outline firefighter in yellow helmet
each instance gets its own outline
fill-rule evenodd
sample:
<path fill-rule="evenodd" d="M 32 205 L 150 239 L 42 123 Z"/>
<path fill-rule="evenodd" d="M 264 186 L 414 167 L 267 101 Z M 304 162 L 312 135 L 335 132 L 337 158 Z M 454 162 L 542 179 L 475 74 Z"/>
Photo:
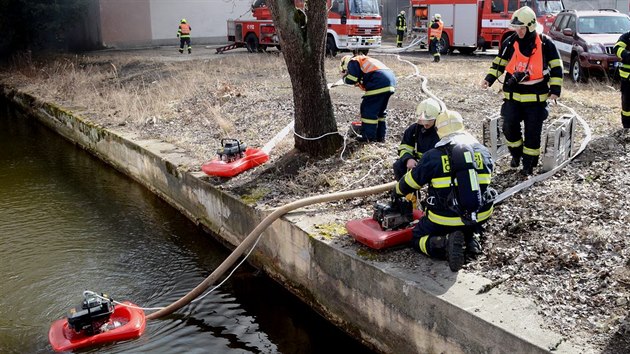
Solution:
<path fill-rule="evenodd" d="M 403 40 L 407 27 L 405 15 L 405 11 L 400 11 L 399 15 L 397 16 L 396 23 L 396 27 L 397 33 L 396 42 L 398 48 L 402 47 Z"/>
<path fill-rule="evenodd" d="M 438 115 L 435 124 L 440 139 L 434 148 L 424 153 L 420 162 L 400 179 L 395 188 L 396 195 L 401 198 L 428 184 L 427 197 L 423 203 L 424 214 L 412 231 L 412 248 L 430 257 L 447 258 L 451 271 L 458 271 L 464 265 L 466 256 L 473 257 L 481 253 L 479 238 L 483 230 L 482 225 L 491 217 L 496 193 L 490 186 L 493 161 L 490 152 L 471 135 L 465 131 L 461 115 L 457 111 L 445 110 Z"/>
<path fill-rule="evenodd" d="M 429 53 L 433 55 L 434 62 L 440 62 L 440 53 L 442 49 L 441 45 L 441 41 L 443 29 L 444 25 L 441 19 L 441 14 L 435 14 L 429 26 L 429 31 L 428 35 L 429 41 Z"/>
<path fill-rule="evenodd" d="M 347 84 L 357 86 L 365 92 L 360 106 L 361 122 L 361 135 L 357 140 L 363 142 L 384 142 L 387 130 L 386 118 L 389 99 L 395 91 L 396 81 L 396 77 L 392 70 L 380 61 L 376 59 L 363 55 L 354 56 L 346 55 L 341 59 L 340 68 L 343 82 Z"/>
<path fill-rule="evenodd" d="M 191 30 L 191 26 L 184 17 L 180 22 L 177 33 L 177 36 L 180 40 L 180 45 L 179 52 L 183 54 L 185 45 L 187 48 L 188 54 L 191 54 L 192 49 L 191 42 L 191 35 L 190 37 Z"/>
<path fill-rule="evenodd" d="M 393 169 L 396 180 L 399 180 L 403 175 L 416 166 L 425 152 L 433 148 L 439 140 L 435 126 L 435 120 L 442 109 L 439 102 L 433 98 L 429 98 L 424 100 L 417 105 L 416 112 L 417 121 L 409 126 L 405 130 L 400 144 L 398 147 L 398 158 L 393 165 Z"/>
<path fill-rule="evenodd" d="M 504 119 L 503 132 L 512 158 L 510 164 L 511 168 L 517 168 L 522 163 L 521 175 L 527 176 L 532 174 L 539 161 L 543 122 L 548 116 L 548 100 L 555 101 L 560 97 L 563 80 L 563 68 L 561 59 L 554 43 L 550 38 L 538 32 L 542 26 L 538 25 L 535 13 L 531 8 L 525 6 L 512 13 L 511 26 L 516 33 L 507 38 L 501 45 L 501 51 L 493 61 L 491 67 L 481 85 L 482 90 L 488 88 L 505 72 L 502 89 L 504 94 L 501 115 Z M 524 132 L 521 131 L 521 122 L 524 122 Z"/>

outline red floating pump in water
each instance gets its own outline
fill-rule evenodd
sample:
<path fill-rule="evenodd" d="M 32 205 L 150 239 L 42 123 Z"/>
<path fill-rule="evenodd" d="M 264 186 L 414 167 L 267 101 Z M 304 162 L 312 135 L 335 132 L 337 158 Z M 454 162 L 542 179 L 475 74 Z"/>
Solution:
<path fill-rule="evenodd" d="M 107 295 L 101 294 L 100 296 L 87 290 L 84 294 L 85 298 L 81 305 L 70 310 L 67 317 L 53 322 L 49 331 L 49 341 L 55 351 L 69 351 L 90 346 L 137 338 L 145 331 L 146 323 L 145 312 L 130 302 L 124 302 L 117 305 Z"/>
<path fill-rule="evenodd" d="M 268 160 L 269 156 L 263 150 L 252 148 L 247 148 L 246 144 L 236 139 L 221 139 L 222 148 L 217 151 L 218 158 L 203 164 L 201 168 L 203 172 L 209 175 L 228 178 L 234 176 L 251 168 L 262 164 Z"/>

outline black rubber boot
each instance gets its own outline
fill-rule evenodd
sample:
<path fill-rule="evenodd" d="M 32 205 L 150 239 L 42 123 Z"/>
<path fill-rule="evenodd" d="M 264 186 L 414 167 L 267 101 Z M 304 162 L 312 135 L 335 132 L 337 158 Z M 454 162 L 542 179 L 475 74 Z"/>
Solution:
<path fill-rule="evenodd" d="M 465 262 L 465 237 L 462 231 L 455 231 L 447 236 L 447 258 L 449 265 L 450 269 L 454 272 L 459 271 L 463 266 Z"/>
<path fill-rule="evenodd" d="M 511 161 L 510 163 L 510 167 L 515 168 L 519 167 L 520 163 L 520 156 L 516 157 L 517 156 L 513 156 Z"/>
<path fill-rule="evenodd" d="M 466 255 L 471 258 L 475 258 L 483 253 L 478 234 L 474 233 L 475 234 L 466 234 Z"/>

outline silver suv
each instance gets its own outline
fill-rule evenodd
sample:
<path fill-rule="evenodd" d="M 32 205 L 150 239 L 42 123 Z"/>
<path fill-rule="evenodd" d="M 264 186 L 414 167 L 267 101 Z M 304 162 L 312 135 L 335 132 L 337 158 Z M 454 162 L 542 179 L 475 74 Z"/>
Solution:
<path fill-rule="evenodd" d="M 601 74 L 613 77 L 617 74 L 617 67 L 621 64 L 612 50 L 620 35 L 630 30 L 630 17 L 613 9 L 601 9 L 593 11 L 564 10 L 559 13 L 549 30 L 548 34 L 554 42 L 566 67 L 568 65 L 571 79 L 575 82 L 586 82 L 591 74 Z"/>

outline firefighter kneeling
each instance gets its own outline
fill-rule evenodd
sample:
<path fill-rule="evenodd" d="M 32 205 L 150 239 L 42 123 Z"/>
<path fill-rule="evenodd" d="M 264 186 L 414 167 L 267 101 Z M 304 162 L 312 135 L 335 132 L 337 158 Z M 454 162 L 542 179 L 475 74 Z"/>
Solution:
<path fill-rule="evenodd" d="M 446 258 L 452 271 L 458 271 L 464 265 L 466 255 L 473 257 L 481 253 L 478 237 L 483 230 L 481 226 L 491 216 L 496 192 L 490 186 L 493 163 L 490 152 L 471 135 L 464 130 L 463 119 L 458 112 L 446 110 L 438 116 L 435 124 L 440 140 L 435 147 L 424 154 L 418 165 L 404 175 L 396 185 L 395 192 L 401 197 L 415 191 L 424 185 L 428 185 L 427 197 L 423 204 L 425 213 L 413 230 L 412 245 L 414 249 L 431 257 Z"/>

